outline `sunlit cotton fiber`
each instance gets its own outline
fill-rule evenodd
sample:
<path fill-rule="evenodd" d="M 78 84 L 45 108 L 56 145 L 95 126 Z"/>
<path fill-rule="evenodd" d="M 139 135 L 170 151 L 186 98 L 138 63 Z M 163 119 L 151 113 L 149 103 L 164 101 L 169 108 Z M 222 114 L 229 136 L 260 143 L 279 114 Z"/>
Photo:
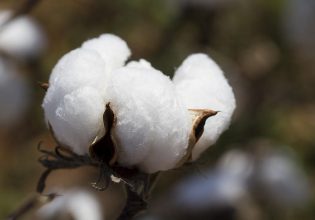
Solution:
<path fill-rule="evenodd" d="M 77 49 L 65 55 L 57 64 L 53 70 L 49 82 L 49 87 L 42 105 L 44 109 L 47 122 L 50 124 L 56 138 L 62 145 L 70 147 L 75 153 L 82 154 L 88 153 L 88 148 L 94 140 L 101 138 L 105 132 L 103 120 L 103 116 L 105 109 L 105 101 L 106 81 L 107 77 L 105 69 L 105 64 L 98 54 L 94 51 L 82 49 Z"/>
<path fill-rule="evenodd" d="M 106 63 L 107 71 L 111 72 L 113 70 L 124 65 L 131 53 L 125 41 L 120 38 L 119 37 L 112 34 L 104 34 L 96 38 L 94 38 L 87 41 L 82 44 L 82 48 L 93 50 L 97 52 L 102 58 L 105 62 Z"/>
<path fill-rule="evenodd" d="M 135 62 L 128 67 L 120 68 L 113 72 L 109 89 L 108 90 L 110 104 L 117 118 L 117 122 L 114 130 L 114 136 L 118 144 L 119 155 L 118 156 L 118 161 L 121 165 L 128 166 L 137 166 L 142 170 L 149 173 L 174 168 L 186 152 L 191 124 L 188 118 L 188 113 L 180 99 L 177 96 L 174 86 L 169 78 L 142 61 L 138 64 Z"/>

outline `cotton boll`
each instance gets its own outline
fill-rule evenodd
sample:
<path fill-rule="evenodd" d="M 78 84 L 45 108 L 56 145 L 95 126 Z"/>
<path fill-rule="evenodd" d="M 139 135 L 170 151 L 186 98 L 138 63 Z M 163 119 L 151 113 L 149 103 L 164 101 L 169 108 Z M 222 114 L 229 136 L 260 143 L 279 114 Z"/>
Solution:
<path fill-rule="evenodd" d="M 69 147 L 77 154 L 88 154 L 88 148 L 96 138 L 98 139 L 104 135 L 105 131 L 103 120 L 103 115 L 105 111 L 105 103 L 98 91 L 90 87 L 82 87 L 62 97 L 58 97 L 58 90 L 49 89 L 44 100 L 43 105 L 45 112 L 46 119 L 50 124 L 57 139 L 62 145 Z"/>
<path fill-rule="evenodd" d="M 216 116 L 209 118 L 206 123 L 203 134 L 193 149 L 192 158 L 194 160 L 198 158 L 203 151 L 207 149 L 210 145 L 214 144 L 223 131 L 227 129 L 230 123 L 231 117 L 235 108 L 235 100 L 233 92 L 222 71 L 214 61 L 204 54 L 194 54 L 189 56 L 177 70 L 174 76 L 173 81 L 180 97 L 184 100 L 185 104 L 188 109 L 211 109 L 219 112 Z"/>
<path fill-rule="evenodd" d="M 30 100 L 30 89 L 26 79 L 22 77 L 22 75 L 18 73 L 14 66 L 6 60 L 0 59 L 0 119 L 0 127 L 6 127 L 13 125 L 19 121 L 23 116 L 29 104 Z"/>
<path fill-rule="evenodd" d="M 295 207 L 300 207 L 304 205 L 308 202 L 310 190 L 307 178 L 303 171 L 299 168 L 294 160 L 287 153 L 279 151 L 273 151 L 261 156 L 253 177 L 253 182 L 257 188 L 257 192 L 263 192 L 262 195 L 264 199 L 273 204 L 282 207 L 292 208 Z"/>
<path fill-rule="evenodd" d="M 236 207 L 238 202 L 239 202 L 247 196 L 246 184 L 238 178 L 235 178 L 235 176 L 220 170 L 210 170 L 206 171 L 204 175 L 198 175 L 192 176 L 179 183 L 175 188 L 170 195 L 170 198 L 168 204 L 176 204 L 176 207 L 184 208 L 185 212 L 193 211 L 193 212 L 205 210 L 215 210 L 220 207 L 229 206 Z"/>
<path fill-rule="evenodd" d="M 159 71 L 145 67 L 124 67 L 113 72 L 108 92 L 110 105 L 114 111 L 117 121 L 113 131 L 113 135 L 118 145 L 118 161 L 121 165 L 128 166 L 137 166 L 143 171 L 151 173 L 161 170 L 167 170 L 175 167 L 176 165 L 185 154 L 188 144 L 188 139 L 191 126 L 186 110 L 180 99 L 178 99 L 174 86 L 169 78 L 165 76 Z"/>
<path fill-rule="evenodd" d="M 46 45 L 46 39 L 41 29 L 37 23 L 31 18 L 27 16 L 20 16 L 11 21 L 7 24 L 3 25 L 9 18 L 12 12 L 8 11 L 2 11 L 0 14 L 0 24 L 1 28 L 0 33 L 0 49 L 5 52 L 20 59 L 32 59 L 36 58 L 41 55 Z"/>
<path fill-rule="evenodd" d="M 54 219 L 59 218 L 68 214 L 75 220 L 102 220 L 103 218 L 102 208 L 100 206 L 99 202 L 94 195 L 88 192 L 81 189 L 75 189 L 64 192 L 61 196 L 57 196 L 53 201 L 43 206 L 37 213 L 38 217 L 45 220 L 48 219 Z"/>
<path fill-rule="evenodd" d="M 217 165 L 217 169 L 221 171 L 222 172 L 226 173 L 230 176 L 234 176 L 234 177 L 244 181 L 246 182 L 253 174 L 254 170 L 254 163 L 253 159 L 248 153 L 238 150 L 231 150 L 226 153 L 223 156 L 220 160 Z"/>
<path fill-rule="evenodd" d="M 99 54 L 91 50 L 79 48 L 72 51 L 63 56 L 58 62 L 54 68 L 50 77 L 49 82 L 50 86 L 57 86 L 60 93 L 66 94 L 70 92 L 83 86 L 89 86 L 94 88 L 99 91 L 101 95 L 105 98 L 107 81 L 109 74 L 106 70 L 106 66 Z"/>
<path fill-rule="evenodd" d="M 129 48 L 125 41 L 120 38 L 119 37 L 112 34 L 103 34 L 97 38 L 91 39 L 87 41 L 82 44 L 82 48 L 93 50 L 99 53 L 99 54 L 103 59 L 105 62 L 107 66 L 107 71 L 111 72 L 113 70 L 124 65 L 131 53 Z"/>

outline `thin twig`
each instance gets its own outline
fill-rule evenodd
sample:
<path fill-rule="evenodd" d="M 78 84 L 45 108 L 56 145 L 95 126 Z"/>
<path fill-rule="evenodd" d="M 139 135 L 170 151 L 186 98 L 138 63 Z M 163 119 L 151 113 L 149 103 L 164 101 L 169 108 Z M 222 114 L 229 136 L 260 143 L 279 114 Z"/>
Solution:
<path fill-rule="evenodd" d="M 127 199 L 125 207 L 119 219 L 130 219 L 141 211 L 145 210 L 147 207 L 147 202 L 152 189 L 155 185 L 158 175 L 159 174 L 149 174 L 143 173 L 136 169 L 131 169 L 120 167 L 117 163 L 111 166 L 103 161 L 96 160 L 87 155 L 82 156 L 74 153 L 62 147 L 57 147 L 53 150 L 46 150 L 41 148 L 41 143 L 38 144 L 38 149 L 43 155 L 39 158 L 39 162 L 47 169 L 42 174 L 38 182 L 37 191 L 41 194 L 45 188 L 45 182 L 51 172 L 58 169 L 71 169 L 83 166 L 89 166 L 98 167 L 100 172 L 97 181 L 91 184 L 96 190 L 103 191 L 109 186 L 113 176 L 117 179 L 124 183 L 127 193 Z"/>
<path fill-rule="evenodd" d="M 52 194 L 44 195 L 37 195 L 27 200 L 16 210 L 9 215 L 6 220 L 17 220 L 24 216 L 25 215 L 38 206 L 43 205 L 47 203 L 52 201 L 58 195 L 54 193 L 50 193 Z"/>
<path fill-rule="evenodd" d="M 127 196 L 127 200 L 124 208 L 121 214 L 117 219 L 118 220 L 129 220 L 133 219 L 136 215 L 143 211 L 147 209 L 147 202 L 136 193 L 128 188 L 130 187 L 126 187 Z"/>

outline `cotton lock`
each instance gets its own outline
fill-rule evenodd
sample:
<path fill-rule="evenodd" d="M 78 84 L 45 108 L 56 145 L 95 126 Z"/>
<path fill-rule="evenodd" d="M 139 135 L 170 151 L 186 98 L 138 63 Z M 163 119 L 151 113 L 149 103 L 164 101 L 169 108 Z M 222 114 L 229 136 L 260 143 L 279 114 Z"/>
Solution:
<path fill-rule="evenodd" d="M 188 146 L 189 136 L 191 125 L 188 119 L 188 114 L 181 100 L 177 97 L 175 88 L 170 79 L 158 71 L 149 66 L 147 62 L 143 61 L 139 63 L 133 63 L 126 67 L 120 68 L 114 72 L 110 82 L 108 90 L 111 106 L 117 118 L 117 123 L 113 130 L 115 138 L 119 146 L 118 162 L 123 165 L 128 166 L 132 166 L 136 165 L 142 170 L 150 173 L 162 170 L 167 170 L 175 167 L 176 165 L 185 154 Z"/>
<path fill-rule="evenodd" d="M 211 145 L 215 143 L 223 131 L 225 131 L 228 127 L 236 105 L 233 91 L 219 66 L 210 58 L 204 54 L 193 54 L 186 58 L 182 64 L 175 73 L 173 80 L 179 96 L 181 97 L 185 104 L 187 109 L 211 109 L 219 112 L 215 117 L 209 118 L 206 122 L 203 135 L 201 137 L 194 148 L 192 154 L 192 159 L 195 160 Z"/>

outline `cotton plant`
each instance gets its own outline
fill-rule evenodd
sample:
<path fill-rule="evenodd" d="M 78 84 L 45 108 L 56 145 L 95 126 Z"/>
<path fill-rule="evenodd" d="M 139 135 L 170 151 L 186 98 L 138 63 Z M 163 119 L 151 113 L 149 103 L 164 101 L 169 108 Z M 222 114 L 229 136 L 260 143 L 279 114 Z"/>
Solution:
<path fill-rule="evenodd" d="M 80 158 L 79 163 L 83 163 L 82 158 L 90 158 L 89 163 L 95 164 L 96 160 L 101 167 L 108 166 L 115 172 L 110 172 L 112 180 L 118 181 L 116 177 L 130 186 L 130 177 L 124 178 L 127 170 L 132 170 L 139 174 L 156 176 L 158 172 L 177 168 L 188 162 L 196 160 L 200 155 L 204 151 L 217 140 L 220 135 L 229 125 L 235 106 L 234 94 L 221 69 L 211 58 L 204 54 L 198 54 L 190 55 L 177 70 L 173 80 L 155 68 L 147 61 L 143 59 L 127 62 L 131 52 L 125 41 L 113 34 L 104 34 L 96 38 L 88 40 L 78 48 L 66 54 L 58 61 L 51 74 L 42 106 L 44 110 L 47 125 L 60 147 L 69 151 Z M 45 160 L 41 162 L 50 170 L 49 164 Z M 61 158 L 57 155 L 57 162 Z"/>
<path fill-rule="evenodd" d="M 43 31 L 34 19 L 27 15 L 19 16 L 11 20 L 13 12 L 9 10 L 2 10 L 0 13 L 0 51 L 10 56 L 23 61 L 32 60 L 37 58 L 41 56 L 46 46 L 46 38 Z"/>

